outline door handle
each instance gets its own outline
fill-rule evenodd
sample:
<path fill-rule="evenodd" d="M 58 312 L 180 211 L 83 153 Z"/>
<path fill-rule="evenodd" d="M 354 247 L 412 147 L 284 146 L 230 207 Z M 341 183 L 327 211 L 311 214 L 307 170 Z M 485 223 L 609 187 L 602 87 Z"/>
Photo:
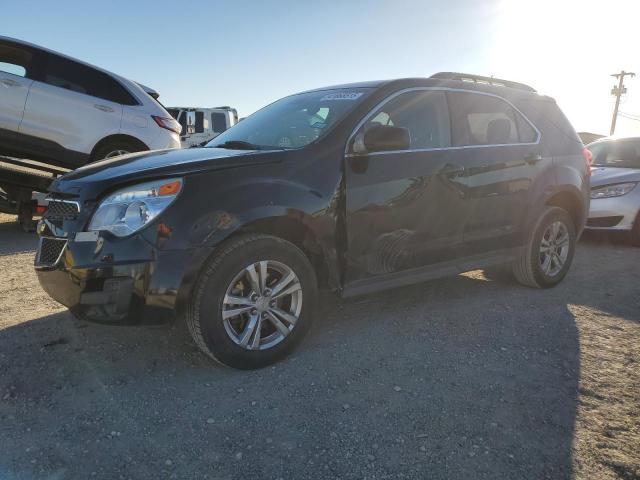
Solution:
<path fill-rule="evenodd" d="M 543 159 L 542 155 L 538 154 L 528 154 L 530 155 L 526 155 L 524 159 L 526 163 L 530 165 L 534 165 L 539 162 Z"/>
<path fill-rule="evenodd" d="M 5 79 L 0 79 L 0 82 L 8 86 L 19 86 L 20 84 L 20 83 L 13 80 L 4 78 Z"/>
<path fill-rule="evenodd" d="M 438 172 L 438 173 L 442 175 L 449 176 L 447 177 L 462 176 L 465 172 L 465 168 L 461 166 L 458 166 L 448 165 L 444 167 Z"/>
<path fill-rule="evenodd" d="M 95 104 L 94 106 L 95 108 L 104 112 L 114 112 L 114 109 L 111 107 L 105 105 Z"/>

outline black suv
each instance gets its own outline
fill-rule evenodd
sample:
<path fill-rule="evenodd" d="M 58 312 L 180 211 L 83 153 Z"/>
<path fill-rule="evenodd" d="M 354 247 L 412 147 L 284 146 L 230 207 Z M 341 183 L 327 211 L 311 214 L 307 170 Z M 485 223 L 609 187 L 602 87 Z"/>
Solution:
<path fill-rule="evenodd" d="M 292 350 L 310 328 L 320 284 L 347 296 L 362 294 L 498 264 L 511 263 L 517 280 L 532 287 L 552 287 L 565 277 L 589 208 L 589 157 L 576 133 L 553 100 L 520 83 L 452 73 L 439 73 L 430 78 L 368 82 L 319 89 L 286 97 L 269 105 L 217 137 L 205 148 L 132 154 L 90 164 L 69 173 L 51 185 L 49 209 L 37 228 L 41 237 L 35 265 L 42 287 L 80 318 L 107 323 L 160 323 L 166 317 L 184 317 L 195 341 L 205 354 L 236 368 L 256 368 L 278 360 Z"/>

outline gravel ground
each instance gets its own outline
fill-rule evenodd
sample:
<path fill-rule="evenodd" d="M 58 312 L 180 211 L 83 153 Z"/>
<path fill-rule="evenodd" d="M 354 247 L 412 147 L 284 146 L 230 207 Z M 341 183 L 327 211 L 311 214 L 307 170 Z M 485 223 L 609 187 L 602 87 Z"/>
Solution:
<path fill-rule="evenodd" d="M 9 216 L 0 216 L 0 465 L 0 479 L 103 479 L 390 478 L 639 479 L 640 471 L 640 249 L 603 238 L 585 238 L 580 244 L 572 271 L 560 287 L 544 291 L 523 288 L 499 271 L 488 274 L 482 271 L 346 301 L 324 293 L 317 325 L 294 356 L 271 368 L 250 372 L 232 371 L 211 362 L 197 351 L 182 327 L 107 327 L 78 322 L 40 290 L 32 266 L 35 236 L 21 233 Z"/>

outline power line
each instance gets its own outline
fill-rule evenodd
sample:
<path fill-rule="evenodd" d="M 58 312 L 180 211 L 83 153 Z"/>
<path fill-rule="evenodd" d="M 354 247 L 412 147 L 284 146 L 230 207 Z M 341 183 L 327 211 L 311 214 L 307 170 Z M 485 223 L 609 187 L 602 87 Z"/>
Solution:
<path fill-rule="evenodd" d="M 610 135 L 614 135 L 620 100 L 622 94 L 626 93 L 627 89 L 624 85 L 624 80 L 625 76 L 629 76 L 634 77 L 636 73 L 630 72 L 626 72 L 623 70 L 619 73 L 610 75 L 619 80 L 618 85 L 613 87 L 611 91 L 612 95 L 616 96 L 616 100 L 611 123 Z"/>
<path fill-rule="evenodd" d="M 633 117 L 640 118 L 640 114 L 635 114 L 627 112 L 619 112 L 620 115 L 623 115 Z"/>
<path fill-rule="evenodd" d="M 619 112 L 618 115 L 624 118 L 640 122 L 640 117 L 635 116 L 623 113 L 624 112 Z"/>

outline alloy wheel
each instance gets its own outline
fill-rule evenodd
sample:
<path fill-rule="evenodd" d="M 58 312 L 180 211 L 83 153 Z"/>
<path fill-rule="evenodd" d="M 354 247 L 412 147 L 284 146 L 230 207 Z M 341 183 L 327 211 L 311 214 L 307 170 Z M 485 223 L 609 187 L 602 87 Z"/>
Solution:
<path fill-rule="evenodd" d="M 547 227 L 542 236 L 539 252 L 540 265 L 542 270 L 547 276 L 552 277 L 556 275 L 561 271 L 565 264 L 569 255 L 570 243 L 570 236 L 567 228 L 562 221 L 555 221 Z"/>
<path fill-rule="evenodd" d="M 294 329 L 301 313 L 303 296 L 301 283 L 293 270 L 283 263 L 271 260 L 261 260 L 246 267 L 236 275 L 228 287 L 222 302 L 222 318 L 226 332 L 234 343 L 247 350 L 265 350 L 273 347 L 283 341 Z"/>
<path fill-rule="evenodd" d="M 104 157 L 105 159 L 114 157 L 127 154 L 131 152 L 125 150 L 119 149 L 118 149 L 110 152 Z"/>

